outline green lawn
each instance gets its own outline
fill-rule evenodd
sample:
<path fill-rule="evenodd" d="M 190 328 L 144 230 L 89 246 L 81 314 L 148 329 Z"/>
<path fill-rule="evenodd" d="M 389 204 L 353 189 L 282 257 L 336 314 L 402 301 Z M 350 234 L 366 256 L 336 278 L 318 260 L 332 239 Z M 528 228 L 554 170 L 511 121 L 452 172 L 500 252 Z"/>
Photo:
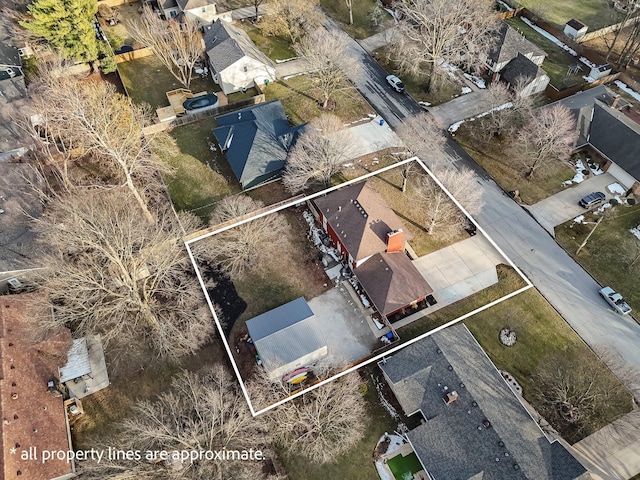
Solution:
<path fill-rule="evenodd" d="M 477 163 L 481 165 L 502 188 L 507 191 L 519 190 L 521 199 L 523 203 L 530 205 L 563 190 L 562 182 L 572 178 L 575 172 L 568 165 L 559 162 L 542 171 L 538 172 L 533 180 L 527 180 L 524 176 L 522 164 L 513 161 L 509 153 L 510 139 L 499 141 L 494 141 L 487 145 L 482 144 L 473 138 L 470 131 L 471 123 L 464 123 L 455 134 L 456 141 L 472 156 Z"/>
<path fill-rule="evenodd" d="M 267 102 L 278 98 L 283 105 L 285 112 L 294 124 L 302 124 L 322 114 L 323 110 L 319 107 L 320 94 L 314 85 L 312 79 L 305 75 L 301 75 L 286 80 L 282 79 L 263 88 Z M 336 103 L 336 108 L 331 112 L 339 117 L 346 123 L 354 122 L 374 112 L 371 107 L 355 88 L 347 88 L 336 93 L 333 99 Z"/>
<path fill-rule="evenodd" d="M 384 15 L 381 15 L 381 22 L 377 25 L 370 19 L 369 14 L 377 4 L 377 0 L 353 0 L 353 24 L 349 25 L 349 11 L 344 0 L 320 0 L 320 4 L 324 11 L 340 24 L 343 29 L 356 39 L 363 39 L 392 26 L 394 22 L 392 17 L 388 13 L 383 11 Z"/>
<path fill-rule="evenodd" d="M 216 143 L 212 130 L 215 126 L 215 120 L 212 116 L 203 120 L 175 128 L 170 133 L 171 137 L 176 140 L 177 150 L 157 147 L 156 152 L 175 170 L 170 174 L 164 175 L 173 203 L 177 209 L 190 211 L 199 216 L 205 224 L 216 202 L 229 195 L 241 191 L 240 187 L 223 155 L 218 151 L 212 151 L 209 146 L 210 142 Z"/>
<path fill-rule="evenodd" d="M 155 55 L 146 57 L 118 64 L 118 71 L 130 97 L 134 103 L 148 103 L 154 109 L 170 105 L 165 94 L 169 91 L 184 87 L 169 71 Z M 204 78 L 195 74 L 189 88 L 195 93 L 204 91 L 211 92 L 221 91 L 219 86 L 214 83 L 210 76 Z"/>
<path fill-rule="evenodd" d="M 310 463 L 305 457 L 283 455 L 283 462 L 290 480 L 327 480 L 331 479 L 370 480 L 379 478 L 372 456 L 373 452 L 378 441 L 385 432 L 393 433 L 397 426 L 386 410 L 382 407 L 376 390 L 369 377 L 367 375 L 367 392 L 365 396 L 368 406 L 367 428 L 363 439 L 352 449 L 338 458 L 336 462 L 327 464 L 318 464 Z M 369 366 L 360 370 L 364 373 L 372 371 L 378 367 Z"/>
<path fill-rule="evenodd" d="M 264 36 L 259 29 L 247 23 L 239 23 L 238 25 L 246 31 L 253 42 L 255 43 L 259 50 L 266 54 L 272 61 L 280 60 L 285 60 L 296 56 L 295 52 L 286 38 L 274 36 Z"/>
<path fill-rule="evenodd" d="M 620 19 L 621 15 L 608 5 L 608 1 L 597 0 L 519 0 L 519 3 L 540 16 L 560 29 L 564 28 L 564 24 L 568 21 L 573 18 L 580 20 L 589 26 L 589 31 L 593 31 L 615 23 Z"/>
<path fill-rule="evenodd" d="M 628 230 L 640 225 L 640 206 L 636 205 L 632 207 L 616 206 L 614 217 L 603 220 L 579 254 L 575 255 L 576 250 L 594 225 L 579 226 L 575 224 L 572 228 L 572 221 L 556 227 L 556 240 L 588 271 L 603 285 L 609 285 L 614 289 L 622 294 L 635 312 L 640 311 L 640 261 L 636 263 L 636 268 L 629 269 L 630 260 L 626 255 L 632 254 L 633 250 L 626 242 L 633 241 L 635 237 Z"/>
<path fill-rule="evenodd" d="M 405 457 L 398 455 L 388 460 L 387 464 L 394 476 L 395 480 L 404 480 L 408 478 L 413 478 L 414 474 L 424 469 L 423 468 L 415 453 L 413 452 Z"/>
<path fill-rule="evenodd" d="M 520 18 L 515 17 L 505 21 L 522 34 L 530 41 L 545 51 L 547 55 L 542 66 L 543 70 L 549 75 L 551 84 L 560 90 L 584 82 L 581 76 L 589 73 L 587 67 L 582 64 L 579 60 L 558 46 L 523 22 Z M 568 68 L 579 63 L 583 69 L 578 75 L 567 75 Z"/>

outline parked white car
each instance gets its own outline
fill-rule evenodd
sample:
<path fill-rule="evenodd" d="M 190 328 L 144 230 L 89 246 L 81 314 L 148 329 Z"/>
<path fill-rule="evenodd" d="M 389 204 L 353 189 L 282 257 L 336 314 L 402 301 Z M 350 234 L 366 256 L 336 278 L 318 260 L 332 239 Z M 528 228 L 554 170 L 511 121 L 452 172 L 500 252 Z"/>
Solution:
<path fill-rule="evenodd" d="M 404 92 L 405 88 L 404 84 L 402 82 L 397 76 L 393 75 L 388 75 L 386 78 L 387 82 L 398 92 L 400 93 Z"/>
<path fill-rule="evenodd" d="M 622 296 L 611 288 L 607 286 L 599 290 L 600 296 L 608 302 L 612 306 L 614 310 L 624 315 L 629 314 L 632 310 L 630 306 L 625 302 Z"/>

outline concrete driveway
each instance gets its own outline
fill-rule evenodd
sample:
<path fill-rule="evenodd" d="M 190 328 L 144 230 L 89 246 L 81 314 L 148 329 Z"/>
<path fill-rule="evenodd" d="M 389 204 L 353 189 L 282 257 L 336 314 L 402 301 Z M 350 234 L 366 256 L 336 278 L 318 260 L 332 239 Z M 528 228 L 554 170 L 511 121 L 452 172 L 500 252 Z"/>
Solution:
<path fill-rule="evenodd" d="M 533 205 L 525 207 L 545 230 L 555 237 L 554 227 L 580 215 L 584 214 L 587 210 L 578 205 L 578 201 L 585 196 L 593 192 L 599 191 L 605 193 L 608 199 L 612 197 L 611 193 L 606 187 L 611 184 L 618 182 L 613 176 L 607 173 L 605 173 L 589 178 L 580 183 L 566 189 L 539 202 Z"/>
<path fill-rule="evenodd" d="M 442 127 L 446 129 L 452 124 L 462 120 L 470 118 L 486 111 L 490 108 L 487 104 L 485 98 L 486 94 L 486 90 L 481 90 L 466 94 L 443 104 L 437 106 L 426 108 L 440 123 Z"/>

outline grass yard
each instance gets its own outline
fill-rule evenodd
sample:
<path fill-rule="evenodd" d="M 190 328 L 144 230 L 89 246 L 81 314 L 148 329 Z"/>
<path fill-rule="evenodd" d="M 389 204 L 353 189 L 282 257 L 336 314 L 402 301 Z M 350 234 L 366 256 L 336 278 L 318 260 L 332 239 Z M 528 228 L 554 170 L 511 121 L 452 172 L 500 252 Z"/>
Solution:
<path fill-rule="evenodd" d="M 558 28 L 562 29 L 567 21 L 573 18 L 580 20 L 589 26 L 589 32 L 593 31 L 618 22 L 622 16 L 616 11 L 610 7 L 607 1 L 599 0 L 519 0 L 519 4 L 527 8 L 554 25 Z"/>
<path fill-rule="evenodd" d="M 209 142 L 216 142 L 211 130 L 216 126 L 213 116 L 200 121 L 174 128 L 170 133 L 177 145 L 177 150 L 156 148 L 158 154 L 175 170 L 170 174 L 165 175 L 165 180 L 167 184 L 172 201 L 177 209 L 189 211 L 197 215 L 206 223 L 216 202 L 229 195 L 241 191 L 240 187 L 223 155 L 218 151 L 210 151 Z"/>
<path fill-rule="evenodd" d="M 536 401 L 527 395 L 532 386 L 532 375 L 540 363 L 550 356 L 560 354 L 567 356 L 594 355 L 590 349 L 535 289 L 531 288 L 517 296 L 500 303 L 467 319 L 465 323 L 499 370 L 505 370 L 512 374 L 522 386 L 524 397 L 537 408 Z M 598 412 L 597 424 L 579 433 L 581 438 L 576 438 L 570 426 L 552 425 L 564 436 L 573 443 L 585 437 L 624 414 L 632 410 L 632 405 L 630 400 L 625 408 L 611 407 L 607 410 Z M 511 347 L 503 346 L 499 340 L 499 331 L 506 326 L 516 332 L 518 341 Z M 619 383 L 619 379 L 610 379 Z"/>
<path fill-rule="evenodd" d="M 281 80 L 264 87 L 266 101 L 279 99 L 283 105 L 285 111 L 292 123 L 297 125 L 307 122 L 313 118 L 320 116 L 323 112 L 319 106 L 320 93 L 313 83 L 312 79 L 304 74 L 285 80 Z M 374 111 L 371 107 L 355 88 L 347 88 L 336 93 L 333 99 L 336 103 L 336 108 L 331 112 L 339 117 L 347 124 L 363 118 Z"/>
<path fill-rule="evenodd" d="M 609 285 L 614 289 L 622 294 L 635 312 L 640 311 L 640 262 L 636 263 L 636 268 L 628 269 L 631 261 L 628 257 L 633 255 L 635 248 L 632 243 L 635 238 L 628 230 L 640 225 L 640 205 L 630 207 L 616 206 L 614 217 L 603 220 L 579 254 L 575 255 L 576 250 L 592 229 L 594 225 L 572 225 L 572 221 L 556 227 L 556 239 L 568 252 L 575 259 L 603 285 Z"/>
<path fill-rule="evenodd" d="M 143 5 L 139 2 L 133 2 L 135 3 L 124 4 L 117 6 L 111 8 L 119 12 L 119 23 L 113 26 L 109 26 L 106 22 L 101 19 L 101 25 L 113 49 L 115 50 L 119 49 L 122 45 L 133 45 L 134 40 L 130 34 L 126 25 L 126 22 L 139 20 L 141 16 L 137 9 Z"/>
<path fill-rule="evenodd" d="M 291 45 L 287 38 L 273 36 L 266 36 L 262 34 L 260 30 L 249 23 L 244 22 L 235 24 L 244 29 L 260 51 L 266 54 L 273 61 L 280 60 L 284 60 L 297 56 Z"/>
<path fill-rule="evenodd" d="M 388 72 L 399 76 L 405 85 L 406 92 L 418 102 L 428 102 L 433 105 L 437 105 L 449 101 L 457 95 L 461 94 L 462 85 L 455 82 L 447 75 L 443 77 L 446 83 L 428 92 L 425 91 L 425 79 L 420 79 L 412 76 L 400 74 L 395 64 L 387 52 L 387 47 L 381 47 L 373 52 L 373 56 L 384 69 Z"/>
<path fill-rule="evenodd" d="M 586 66 L 581 63 L 578 59 L 556 45 L 548 39 L 537 32 L 519 18 L 515 17 L 505 21 L 518 31 L 522 33 L 527 39 L 545 51 L 547 55 L 542 66 L 543 70 L 547 73 L 550 78 L 550 83 L 560 90 L 575 85 L 585 82 L 581 75 L 587 75 L 589 72 Z M 567 75 L 568 68 L 578 64 L 584 69 L 577 75 Z"/>
<path fill-rule="evenodd" d="M 147 103 L 154 109 L 169 105 L 166 95 L 167 91 L 184 87 L 161 62 L 155 55 L 145 57 L 118 64 L 118 70 L 129 95 L 135 104 Z M 214 83 L 210 76 L 203 77 L 194 74 L 190 88 L 195 93 L 205 91 L 210 93 L 220 91 L 220 87 Z"/>
<path fill-rule="evenodd" d="M 376 390 L 369 376 L 367 376 L 367 392 L 365 396 L 368 406 L 368 417 L 366 423 L 367 427 L 363 439 L 352 449 L 338 458 L 335 462 L 327 464 L 318 464 L 310 463 L 305 457 L 281 455 L 289 480 L 322 480 L 333 479 L 370 480 L 379 478 L 372 456 L 373 452 L 378 441 L 385 432 L 393 433 L 397 426 L 386 410 L 382 407 Z M 362 374 L 371 372 L 378 367 L 369 366 L 360 370 Z"/>
<path fill-rule="evenodd" d="M 562 190 L 562 182 L 572 178 L 575 174 L 574 170 L 567 165 L 559 162 L 542 171 L 537 173 L 533 180 L 527 180 L 524 176 L 522 165 L 518 162 L 514 162 L 508 152 L 508 141 L 500 143 L 496 141 L 486 147 L 472 137 L 468 124 L 463 124 L 456 133 L 455 139 L 491 176 L 505 191 L 519 190 L 522 202 L 529 205 L 533 204 Z"/>
<path fill-rule="evenodd" d="M 380 23 L 376 25 L 369 16 L 379 2 L 376 0 L 357 0 L 353 1 L 353 25 L 349 25 L 349 11 L 344 0 L 320 0 L 320 5 L 326 13 L 339 23 L 341 27 L 353 37 L 357 39 L 364 39 L 394 25 L 394 21 L 390 14 L 382 10 Z"/>

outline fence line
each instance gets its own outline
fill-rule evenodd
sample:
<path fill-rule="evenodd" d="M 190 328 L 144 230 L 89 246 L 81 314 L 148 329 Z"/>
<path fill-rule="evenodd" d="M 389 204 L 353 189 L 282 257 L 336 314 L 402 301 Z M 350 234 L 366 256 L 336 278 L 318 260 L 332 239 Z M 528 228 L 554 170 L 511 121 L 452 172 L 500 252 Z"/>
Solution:
<path fill-rule="evenodd" d="M 153 55 L 153 53 L 151 49 L 147 47 L 142 48 L 118 54 L 114 54 L 114 58 L 116 63 L 122 63 L 130 61 L 135 59 L 142 58 Z"/>
<path fill-rule="evenodd" d="M 625 21 L 596 30 L 592 32 L 589 32 L 575 40 L 579 43 L 582 43 L 597 38 L 607 35 L 609 33 L 622 29 L 639 21 L 640 21 L 640 17 L 636 16 Z"/>

